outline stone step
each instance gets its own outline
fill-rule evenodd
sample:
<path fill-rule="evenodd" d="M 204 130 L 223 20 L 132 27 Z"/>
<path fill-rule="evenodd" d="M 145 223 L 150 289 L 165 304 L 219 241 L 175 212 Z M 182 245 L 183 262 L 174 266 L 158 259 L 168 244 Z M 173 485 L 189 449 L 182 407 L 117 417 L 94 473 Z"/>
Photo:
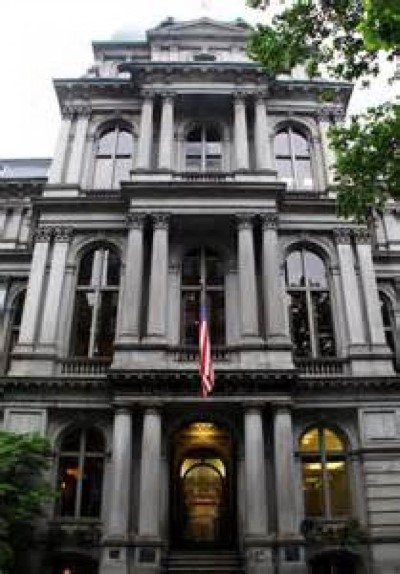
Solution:
<path fill-rule="evenodd" d="M 244 572 L 241 559 L 238 553 L 231 551 L 176 551 L 170 553 L 167 558 L 166 565 L 166 572 L 169 574 L 189 574 L 202 573 L 241 574 Z"/>

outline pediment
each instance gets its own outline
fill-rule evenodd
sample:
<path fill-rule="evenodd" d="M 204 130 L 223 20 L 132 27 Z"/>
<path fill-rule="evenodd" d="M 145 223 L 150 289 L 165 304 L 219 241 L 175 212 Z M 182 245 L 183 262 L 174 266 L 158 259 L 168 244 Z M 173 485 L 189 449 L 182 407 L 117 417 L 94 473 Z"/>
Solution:
<path fill-rule="evenodd" d="M 245 23 L 241 24 L 220 22 L 209 18 L 201 18 L 195 20 L 180 22 L 168 19 L 148 32 L 148 37 L 152 39 L 159 38 L 170 38 L 174 37 L 185 38 L 208 38 L 213 37 L 217 38 L 226 37 L 241 39 L 246 39 L 249 33 L 249 29 Z"/>

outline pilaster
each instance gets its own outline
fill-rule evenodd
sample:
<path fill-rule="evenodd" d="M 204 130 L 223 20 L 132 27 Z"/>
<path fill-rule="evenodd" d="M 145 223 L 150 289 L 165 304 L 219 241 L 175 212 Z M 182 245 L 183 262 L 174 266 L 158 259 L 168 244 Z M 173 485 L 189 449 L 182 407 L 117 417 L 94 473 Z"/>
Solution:
<path fill-rule="evenodd" d="M 62 110 L 62 121 L 58 136 L 52 163 L 48 175 L 48 184 L 58 184 L 62 182 L 66 159 L 71 128 L 74 112 L 73 107 L 69 106 L 64 106 Z"/>
<path fill-rule="evenodd" d="M 154 94 L 150 92 L 145 92 L 143 95 L 142 109 L 141 114 L 140 130 L 138 146 L 137 162 L 136 165 L 137 170 L 146 170 L 150 169 L 151 159 L 151 149 L 153 137 L 153 110 Z"/>
<path fill-rule="evenodd" d="M 77 117 L 75 131 L 75 136 L 73 142 L 67 173 L 66 182 L 73 185 L 79 186 L 81 182 L 82 171 L 88 126 L 91 109 L 89 105 L 84 104 L 76 107 L 78 116 Z"/>
<path fill-rule="evenodd" d="M 244 94 L 238 92 L 234 96 L 234 132 L 235 144 L 236 166 L 236 170 L 248 170 L 249 166 L 249 160 L 248 137 L 247 128 L 246 109 L 245 98 Z"/>
<path fill-rule="evenodd" d="M 158 165 L 159 169 L 168 171 L 172 169 L 173 165 L 173 153 L 174 131 L 174 105 L 173 94 L 169 93 L 162 94 L 161 124 L 160 129 L 159 156 Z"/>
<path fill-rule="evenodd" d="M 152 215 L 153 227 L 153 235 L 151 265 L 149 295 L 149 309 L 147 331 L 148 340 L 156 342 L 165 342 L 166 337 L 166 333 L 168 278 L 168 240 L 169 214 L 158 213 Z"/>
<path fill-rule="evenodd" d="M 271 135 L 268 123 L 266 100 L 265 94 L 256 94 L 254 105 L 254 138 L 256 166 L 256 170 L 268 170 L 273 169 L 271 143 Z"/>

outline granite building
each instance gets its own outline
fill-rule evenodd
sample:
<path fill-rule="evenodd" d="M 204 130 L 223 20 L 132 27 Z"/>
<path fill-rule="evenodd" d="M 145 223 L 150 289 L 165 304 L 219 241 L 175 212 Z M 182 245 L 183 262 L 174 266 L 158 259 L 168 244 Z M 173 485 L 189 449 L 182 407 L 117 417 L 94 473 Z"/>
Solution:
<path fill-rule="evenodd" d="M 3 428 L 21 432 L 39 432 L 48 437 L 53 453 L 50 479 L 60 494 L 37 529 L 37 543 L 20 571 L 51 574 L 145 574 L 198 572 L 264 574 L 310 573 L 315 574 L 395 574 L 400 568 L 400 381 L 398 377 L 400 309 L 400 228 L 398 204 L 393 203 L 367 228 L 336 218 L 332 152 L 327 145 L 328 125 L 343 118 L 353 88 L 346 83 L 307 79 L 298 74 L 273 80 L 245 55 L 248 27 L 242 20 L 223 24 L 206 18 L 180 23 L 169 17 L 140 41 L 128 38 L 94 44 L 94 65 L 82 76 L 53 82 L 63 117 L 53 160 L 1 160 L 0 201 L 1 408 Z M 199 302 L 206 300 L 216 381 L 213 393 L 202 399 L 198 371 Z M 328 87 L 336 97 L 328 104 L 320 96 Z"/>

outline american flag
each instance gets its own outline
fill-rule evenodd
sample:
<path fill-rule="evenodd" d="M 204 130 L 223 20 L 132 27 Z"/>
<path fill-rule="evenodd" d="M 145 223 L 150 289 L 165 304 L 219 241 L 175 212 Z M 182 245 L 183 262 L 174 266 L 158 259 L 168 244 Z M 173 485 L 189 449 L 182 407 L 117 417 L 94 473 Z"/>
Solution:
<path fill-rule="evenodd" d="M 214 386 L 214 373 L 211 356 L 210 338 L 209 335 L 207 319 L 207 313 L 205 307 L 201 305 L 200 314 L 199 337 L 199 343 L 200 361 L 199 370 L 201 382 L 202 394 L 204 398 L 211 392 Z"/>

